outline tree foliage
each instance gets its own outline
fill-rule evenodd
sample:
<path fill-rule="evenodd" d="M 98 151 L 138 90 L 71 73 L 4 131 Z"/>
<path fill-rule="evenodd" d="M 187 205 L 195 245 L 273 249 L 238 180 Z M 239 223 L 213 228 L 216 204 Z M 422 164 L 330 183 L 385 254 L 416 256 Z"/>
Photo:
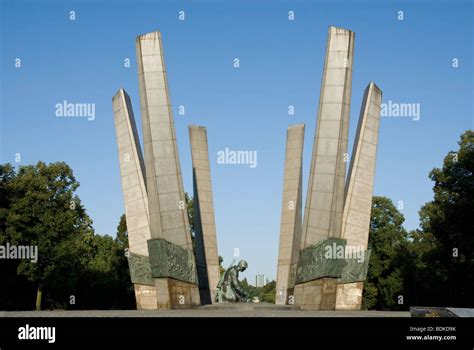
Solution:
<path fill-rule="evenodd" d="M 10 164 L 0 166 L 1 217 L 0 232 L 0 244 L 7 245 L 38 246 L 38 259 L 36 263 L 26 259 L 1 261 L 2 279 L 7 287 L 0 293 L 0 307 L 4 309 L 17 308 L 19 303 L 40 309 L 42 304 L 48 308 L 90 308 L 94 305 L 98 308 L 111 308 L 117 305 L 130 305 L 129 283 L 123 284 L 128 277 L 128 267 L 124 255 L 123 248 L 126 243 L 123 233 L 115 240 L 107 236 L 95 235 L 92 226 L 92 222 L 76 193 L 79 184 L 76 180 L 70 167 L 62 162 L 47 164 L 39 161 L 36 165 L 24 166 L 15 171 Z M 105 300 L 100 303 L 96 301 L 101 298 Z"/>
<path fill-rule="evenodd" d="M 474 189 L 474 133 L 471 129 L 461 135 L 459 143 L 459 150 L 449 152 L 444 159 L 442 168 L 435 168 L 430 172 L 429 177 L 434 183 L 434 199 L 423 206 L 419 212 L 420 216 L 421 229 L 413 233 L 413 253 L 416 257 L 417 266 L 414 284 L 416 300 L 423 300 L 432 305 L 454 305 L 462 307 L 472 307 L 472 298 L 474 294 Z"/>
<path fill-rule="evenodd" d="M 474 131 L 468 130 L 460 136 L 459 150 L 449 152 L 444 159 L 442 168 L 434 168 L 429 175 L 434 184 L 434 198 L 420 209 L 420 229 L 406 233 L 402 226 L 403 216 L 398 212 L 389 199 L 380 197 L 374 197 L 370 229 L 369 246 L 372 250 L 363 299 L 364 307 L 374 309 L 394 309 L 407 308 L 412 305 L 472 307 L 472 297 L 474 293 L 474 224 L 472 219 L 474 215 Z"/>
<path fill-rule="evenodd" d="M 407 248 L 407 234 L 402 225 L 404 221 L 403 215 L 399 212 L 390 199 L 383 197 L 374 196 L 373 200 L 371 218 L 368 247 L 371 251 L 369 263 L 368 275 L 365 283 L 365 290 L 363 302 L 365 308 L 372 309 L 396 309 L 400 308 L 399 300 L 398 296 L 403 295 L 403 277 L 402 264 Z"/>

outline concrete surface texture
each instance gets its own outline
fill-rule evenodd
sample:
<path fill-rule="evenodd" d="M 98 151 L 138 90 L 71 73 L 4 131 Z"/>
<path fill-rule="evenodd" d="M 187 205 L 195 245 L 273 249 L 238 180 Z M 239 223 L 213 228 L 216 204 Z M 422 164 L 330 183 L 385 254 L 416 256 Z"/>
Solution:
<path fill-rule="evenodd" d="M 374 182 L 380 120 L 380 107 L 382 99 L 382 91 L 372 81 L 366 88 L 360 113 L 359 121 L 352 154 L 348 177 L 346 182 L 345 199 L 342 232 L 342 237 L 347 241 L 346 245 L 366 250 L 368 242 Z M 343 310 L 357 310 L 361 308 L 363 289 L 363 282 L 338 284 L 337 291 L 336 309 Z M 370 258 L 366 253 L 365 259 Z"/>
<path fill-rule="evenodd" d="M 329 237 L 341 237 L 341 231 L 344 202 L 344 192 L 346 167 L 345 156 L 347 149 L 352 78 L 352 69 L 354 49 L 354 33 L 345 29 L 330 27 L 329 29 L 325 61 L 321 86 L 316 132 L 315 134 L 308 186 L 301 245 L 301 250 Z"/>
<path fill-rule="evenodd" d="M 189 126 L 189 131 L 192 159 L 193 174 L 195 235 L 196 246 L 195 251 L 199 282 L 201 299 L 201 304 L 207 304 L 215 302 L 215 298 L 217 291 L 217 287 L 220 277 L 220 270 L 218 254 L 214 208 L 208 146 L 207 131 L 205 127 L 197 126 Z"/>
<path fill-rule="evenodd" d="M 330 237 L 341 238 L 344 203 L 344 194 L 351 94 L 353 57 L 354 53 L 354 33 L 343 28 L 330 27 L 329 29 L 320 95 L 316 131 L 314 140 L 301 241 L 300 248 L 304 249 Z M 325 278 L 318 281 L 312 281 L 296 285 L 294 291 L 295 303 L 308 310 L 334 310 L 336 302 L 336 279 Z"/>
<path fill-rule="evenodd" d="M 295 280 L 296 267 L 298 260 L 302 226 L 302 173 L 304 134 L 305 128 L 303 124 L 288 127 L 287 133 L 284 172 L 283 194 L 282 203 L 279 247 L 276 286 L 276 303 L 284 305 L 291 302 Z"/>
<path fill-rule="evenodd" d="M 143 158 L 136 127 L 135 120 L 129 96 L 123 89 L 120 89 L 113 98 L 113 107 L 121 177 L 122 189 L 124 201 L 129 243 L 129 253 L 138 255 L 148 257 L 147 240 L 151 239 L 150 230 L 148 208 L 148 200 L 146 191 L 144 175 L 145 171 Z M 135 295 L 138 309 L 156 309 L 156 291 L 154 287 L 133 281 L 134 285 Z"/>
<path fill-rule="evenodd" d="M 185 206 L 182 205 L 185 200 L 173 118 L 171 108 L 160 32 L 154 32 L 138 36 L 136 43 L 140 100 L 146 172 L 146 179 L 149 207 L 149 213 L 152 238 L 161 238 L 187 249 L 192 249 L 191 237 L 189 233 L 189 225 Z"/>
<path fill-rule="evenodd" d="M 161 35 L 159 31 L 138 36 L 136 40 L 136 46 L 140 100 L 146 172 L 146 181 L 148 198 L 151 239 L 162 239 L 189 250 L 193 250 L 187 213 L 176 138 L 168 87 Z M 183 282 L 179 283 L 164 276 L 160 281 L 156 280 L 157 296 L 157 307 L 161 309 L 190 307 L 200 304 L 197 284 Z M 150 251 L 150 256 L 154 253 Z"/>

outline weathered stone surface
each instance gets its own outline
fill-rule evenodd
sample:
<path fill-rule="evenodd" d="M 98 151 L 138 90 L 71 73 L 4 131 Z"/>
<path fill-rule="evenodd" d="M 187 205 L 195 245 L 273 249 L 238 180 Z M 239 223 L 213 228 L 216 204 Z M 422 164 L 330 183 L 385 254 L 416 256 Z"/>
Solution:
<path fill-rule="evenodd" d="M 145 170 L 133 112 L 130 99 L 127 93 L 121 88 L 113 98 L 114 117 L 117 137 L 118 152 L 122 182 L 122 189 L 124 197 L 125 211 L 127 222 L 127 227 L 129 238 L 129 251 L 138 254 L 148 256 L 146 241 L 150 238 L 150 228 L 148 218 L 148 200 L 145 185 L 145 181 L 144 176 Z"/>
<path fill-rule="evenodd" d="M 161 238 L 187 249 L 193 250 L 186 209 L 181 205 L 185 200 L 174 125 L 170 100 L 160 31 L 140 35 L 136 40 L 136 45 L 140 99 L 146 172 L 146 178 L 151 234 L 151 238 Z"/>
<path fill-rule="evenodd" d="M 295 283 L 308 282 L 326 275 L 325 285 L 335 287 L 326 288 L 327 292 L 319 294 L 321 298 L 294 298 L 297 304 L 303 303 L 306 308 L 314 310 L 325 309 L 334 309 L 336 304 L 337 278 L 342 276 L 342 268 L 347 264 L 344 259 L 335 259 L 319 261 L 314 267 L 316 255 L 321 254 L 320 247 L 314 245 L 331 237 L 336 238 L 341 238 L 345 195 L 344 191 L 346 170 L 347 149 L 352 83 L 352 74 L 354 51 L 354 33 L 343 28 L 330 27 L 329 30 L 319 103 L 317 124 L 313 148 L 304 216 L 300 259 Z M 295 293 L 299 290 L 298 284 L 295 288 Z"/>
<path fill-rule="evenodd" d="M 288 297 L 292 293 L 295 283 L 296 269 L 298 261 L 300 245 L 302 224 L 302 169 L 304 137 L 304 124 L 290 126 L 287 131 L 284 179 L 282 202 L 279 249 L 276 288 L 276 304 L 287 304 L 289 301 Z"/>
<path fill-rule="evenodd" d="M 295 285 L 294 294 L 294 301 L 296 305 L 298 305 L 301 310 L 322 311 L 331 311 L 335 310 L 336 304 L 336 289 L 337 283 L 335 278 L 321 278 L 319 279 Z"/>
<path fill-rule="evenodd" d="M 136 299 L 136 305 L 138 310 L 156 310 L 157 308 L 156 285 L 149 286 L 151 285 L 146 285 L 135 283 L 134 288 Z"/>
<path fill-rule="evenodd" d="M 157 307 L 159 310 L 182 309 L 187 309 L 196 307 L 200 305 L 200 299 L 198 286 L 195 284 L 177 280 L 172 278 L 159 278 L 155 280 L 157 293 Z"/>
<path fill-rule="evenodd" d="M 354 33 L 348 30 L 334 27 L 329 27 L 328 37 L 318 111 L 317 126 L 314 140 L 307 193 L 300 249 L 305 253 L 303 258 L 301 253 L 296 279 L 298 283 L 333 273 L 337 277 L 337 272 L 343 262 L 339 261 L 318 263 L 319 267 L 313 266 L 314 245 L 330 237 L 341 238 L 342 220 L 344 204 L 344 191 L 346 168 L 345 156 L 347 151 L 347 142 L 348 138 L 354 44 Z M 319 302 L 319 305 L 310 304 L 309 309 L 335 308 L 336 289 L 333 294 L 330 292 L 322 293 L 319 301 L 313 298 L 311 303 Z M 326 285 L 334 285 L 337 280 L 329 281 L 326 277 Z M 305 300 L 295 298 L 296 304 Z M 296 293 L 298 285 L 294 287 Z"/>
<path fill-rule="evenodd" d="M 367 274 L 370 257 L 370 250 L 364 252 L 364 258 L 361 262 L 356 258 L 350 258 L 346 259 L 347 265 L 343 268 L 341 277 L 338 279 L 338 283 L 347 283 L 360 282 L 365 281 Z"/>
<path fill-rule="evenodd" d="M 328 248 L 332 250 L 334 246 L 339 247 L 345 247 L 346 241 L 339 238 L 329 238 L 311 246 L 306 248 L 301 251 L 296 274 L 296 283 L 299 284 L 325 277 L 338 278 L 342 276 L 343 269 L 346 267 L 347 263 L 344 257 L 340 258 L 334 257 L 327 257 Z"/>
<path fill-rule="evenodd" d="M 380 108 L 382 96 L 382 92 L 374 83 L 370 83 L 365 90 L 354 144 L 345 192 L 345 201 L 342 231 L 342 237 L 347 240 L 349 245 L 356 245 L 367 248 L 374 181 L 380 114 Z M 374 123 L 368 125 L 368 119 L 372 119 Z M 369 114 L 370 109 L 374 115 Z"/>
<path fill-rule="evenodd" d="M 193 169 L 194 206 L 195 248 L 196 261 L 198 274 L 199 286 L 202 304 L 209 304 L 215 302 L 215 298 L 217 291 L 217 286 L 220 276 L 220 267 L 218 257 L 217 243 L 214 212 L 210 167 L 207 134 L 206 128 L 199 126 L 189 126 L 189 130 Z"/>
<path fill-rule="evenodd" d="M 155 283 L 152 277 L 150 264 L 149 261 L 149 257 L 131 253 L 130 252 L 128 258 L 128 262 L 132 283 L 144 285 L 155 286 Z"/>
<path fill-rule="evenodd" d="M 112 99 L 121 176 L 122 190 L 124 199 L 129 245 L 129 252 L 132 257 L 128 259 L 133 284 L 154 285 L 154 281 L 150 281 L 146 273 L 146 267 L 141 261 L 134 263 L 134 257 L 141 256 L 147 260 L 148 254 L 147 240 L 151 237 L 149 221 L 148 201 L 145 184 L 145 169 L 130 98 L 124 90 L 120 89 Z M 156 294 L 154 290 L 141 286 L 135 286 L 135 295 L 138 309 L 156 307 Z"/>
<path fill-rule="evenodd" d="M 349 125 L 349 114 L 351 93 L 354 35 L 351 31 L 330 26 L 328 36 L 325 62 L 321 87 L 318 116 L 311 163 L 301 243 L 301 250 L 329 237 L 341 237 L 342 218 L 344 203 L 344 191 L 346 167 L 344 156 L 347 151 L 347 145 Z"/>
<path fill-rule="evenodd" d="M 171 105 L 170 101 L 160 32 L 156 31 L 139 36 L 136 40 L 136 47 L 144 150 L 146 170 L 146 184 L 148 199 L 150 230 L 151 240 L 148 241 L 148 246 L 152 275 L 158 277 L 155 281 L 157 292 L 157 308 L 171 308 L 194 305 L 199 296 L 192 298 L 192 302 L 179 303 L 170 287 L 175 285 L 174 279 L 190 283 L 187 289 L 192 295 L 198 286 L 190 286 L 197 281 L 192 242 L 185 202 L 184 190 Z"/>
<path fill-rule="evenodd" d="M 170 278 L 185 282 L 197 284 L 197 276 L 194 255 L 191 251 L 187 249 L 162 239 L 152 239 L 148 241 L 148 245 L 150 254 L 149 258 L 152 278 Z"/>
<path fill-rule="evenodd" d="M 345 192 L 345 200 L 342 231 L 342 237 L 348 241 L 347 245 L 356 246 L 363 249 L 367 249 L 375 172 L 376 158 L 380 120 L 380 107 L 382 99 L 382 92 L 374 83 L 370 83 L 365 90 L 351 160 Z M 361 289 L 341 287 L 344 291 L 338 292 L 338 298 L 337 305 L 344 305 L 344 309 L 358 310 L 361 306 L 361 299 L 357 297 L 362 294 L 362 284 L 357 287 Z M 360 267 L 358 280 L 362 281 L 362 275 L 366 275 L 369 260 L 368 257 Z M 351 276 L 348 280 L 354 280 L 355 276 Z M 351 302 L 356 302 L 357 304 L 349 306 Z M 341 282 L 349 282 L 346 278 Z M 350 293 L 355 293 L 352 297 Z"/>
<path fill-rule="evenodd" d="M 363 282 L 354 282 L 350 283 L 343 283 L 345 284 L 338 283 L 337 287 L 336 302 L 335 310 L 359 310 L 362 300 Z"/>

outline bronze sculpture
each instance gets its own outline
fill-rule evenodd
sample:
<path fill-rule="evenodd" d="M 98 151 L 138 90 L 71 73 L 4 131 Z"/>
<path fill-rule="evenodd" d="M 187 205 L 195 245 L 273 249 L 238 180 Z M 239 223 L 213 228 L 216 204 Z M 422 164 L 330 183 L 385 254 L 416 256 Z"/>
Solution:
<path fill-rule="evenodd" d="M 220 280 L 217 286 L 218 290 L 216 296 L 216 301 L 220 303 L 231 302 L 249 302 L 249 296 L 242 287 L 238 279 L 239 273 L 244 271 L 248 266 L 247 262 L 245 260 L 241 260 L 238 264 L 230 267 L 225 271 Z"/>

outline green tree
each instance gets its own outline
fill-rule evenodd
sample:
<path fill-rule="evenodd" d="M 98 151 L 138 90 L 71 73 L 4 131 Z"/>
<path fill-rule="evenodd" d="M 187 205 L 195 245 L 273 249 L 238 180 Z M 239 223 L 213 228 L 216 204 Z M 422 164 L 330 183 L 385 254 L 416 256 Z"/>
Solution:
<path fill-rule="evenodd" d="M 107 235 L 94 235 L 88 245 L 90 257 L 86 263 L 84 269 L 77 287 L 78 295 L 78 304 L 75 308 L 86 309 L 127 309 L 134 308 L 135 301 L 133 287 L 130 278 L 128 264 L 125 254 L 124 247 L 119 238 L 119 233 L 118 231 L 115 239 Z M 120 224 L 117 229 L 124 228 Z M 121 224 L 125 223 L 121 219 Z"/>
<path fill-rule="evenodd" d="M 410 231 L 409 236 L 408 253 L 406 257 L 405 275 L 404 280 L 411 305 L 427 305 L 436 306 L 435 300 L 438 299 L 439 287 L 436 286 L 438 278 L 437 276 L 444 274 L 443 269 L 436 257 L 436 250 L 437 243 L 435 237 L 430 233 L 418 229 Z"/>
<path fill-rule="evenodd" d="M 474 205 L 474 133 L 471 129 L 461 134 L 458 151 L 451 151 L 444 159 L 442 168 L 435 168 L 430 172 L 429 177 L 434 183 L 434 199 L 423 206 L 420 211 L 420 224 L 421 228 L 416 235 L 418 268 L 417 272 L 419 277 L 428 278 L 426 282 L 416 284 L 417 291 L 425 296 L 424 301 L 434 305 L 452 305 L 468 307 L 472 306 L 472 297 L 474 293 Z"/>
<path fill-rule="evenodd" d="M 242 289 L 246 292 L 249 298 L 251 299 L 257 296 L 259 296 L 260 288 L 256 288 L 255 286 L 249 284 L 247 279 L 246 277 L 242 279 L 240 284 L 241 284 Z"/>
<path fill-rule="evenodd" d="M 7 215 L 10 208 L 13 197 L 12 181 L 16 175 L 14 170 L 11 164 L 0 164 L 0 244 L 3 244 L 6 237 L 6 231 Z"/>
<path fill-rule="evenodd" d="M 117 232 L 115 241 L 117 244 L 116 252 L 117 260 L 117 276 L 119 287 L 123 292 L 120 298 L 120 302 L 121 308 L 135 308 L 135 297 L 134 288 L 130 276 L 128 261 L 125 254 L 128 250 L 129 246 L 128 233 L 125 214 L 123 214 L 120 219 L 119 224 L 117 227 Z"/>
<path fill-rule="evenodd" d="M 396 208 L 390 199 L 383 197 L 373 196 L 369 238 L 368 247 L 371 251 L 367 278 L 364 286 L 363 307 L 367 309 L 395 309 L 406 308 L 399 304 L 399 296 L 404 296 L 404 285 L 403 281 L 405 264 L 404 262 L 407 250 L 407 233 L 403 227 L 404 217 Z"/>
<path fill-rule="evenodd" d="M 262 302 L 275 303 L 276 289 L 276 281 L 274 280 L 262 286 L 260 293 L 260 298 L 259 298 Z"/>
<path fill-rule="evenodd" d="M 122 214 L 119 220 L 119 223 L 117 227 L 116 239 L 115 240 L 123 251 L 125 251 L 125 249 L 128 249 L 128 232 L 127 227 L 126 218 L 125 214 Z"/>
<path fill-rule="evenodd" d="M 30 245 L 38 247 L 38 263 L 33 263 L 28 260 L 21 260 L 18 265 L 17 270 L 18 275 L 24 276 L 37 287 L 36 309 L 41 310 L 42 295 L 44 288 L 54 288 L 60 285 L 66 290 L 73 288 L 76 282 L 81 268 L 83 255 L 88 251 L 85 245 L 87 235 L 93 235 L 90 219 L 75 192 L 79 186 L 70 167 L 62 162 L 47 164 L 39 161 L 36 165 L 21 166 L 14 177 L 6 165 L 3 169 L 4 177 L 12 177 L 8 185 L 10 205 L 6 213 L 4 240 L 16 245 Z"/>
<path fill-rule="evenodd" d="M 34 300 L 28 296 L 35 292 L 34 288 L 30 282 L 23 276 L 17 276 L 17 272 L 19 261 L 11 259 L 0 259 L 0 279 L 1 283 L 0 294 L 0 309 L 7 310 L 13 310 L 20 309 L 24 310 L 31 309 L 34 304 Z M 3 246 L 11 240 L 6 235 L 7 225 L 7 219 L 9 211 L 14 200 L 12 182 L 16 176 L 16 172 L 11 164 L 0 164 L 0 245 Z"/>

